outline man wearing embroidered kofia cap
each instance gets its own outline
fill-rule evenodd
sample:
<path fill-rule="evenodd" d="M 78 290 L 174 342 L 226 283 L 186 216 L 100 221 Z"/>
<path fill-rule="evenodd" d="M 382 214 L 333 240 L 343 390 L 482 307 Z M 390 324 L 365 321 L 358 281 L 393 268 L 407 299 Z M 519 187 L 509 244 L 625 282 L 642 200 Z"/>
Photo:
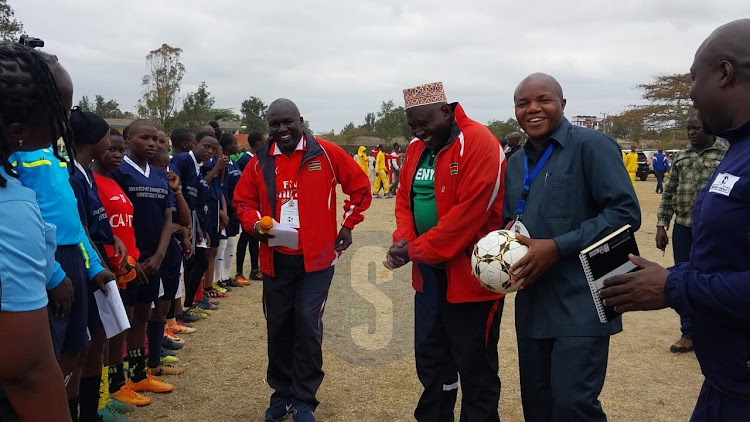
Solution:
<path fill-rule="evenodd" d="M 415 298 L 415 351 L 417 374 L 424 388 L 414 414 L 417 421 L 452 421 L 460 376 L 462 391 L 461 421 L 499 421 L 498 406 L 500 387 L 497 346 L 504 296 L 483 288 L 472 274 L 469 256 L 476 241 L 501 225 L 504 157 L 500 144 L 485 126 L 467 117 L 461 105 L 447 102 L 442 83 L 436 82 L 404 90 L 406 114 L 414 139 L 407 149 L 400 176 L 401 187 L 397 190 L 395 211 L 397 227 L 384 265 L 392 269 L 413 261 L 412 275 Z"/>

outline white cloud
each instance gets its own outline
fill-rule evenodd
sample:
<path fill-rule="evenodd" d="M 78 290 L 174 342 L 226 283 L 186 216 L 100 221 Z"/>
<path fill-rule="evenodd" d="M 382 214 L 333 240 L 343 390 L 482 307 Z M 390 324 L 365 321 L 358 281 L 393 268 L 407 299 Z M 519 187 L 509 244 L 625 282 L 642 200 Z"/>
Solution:
<path fill-rule="evenodd" d="M 512 117 L 512 93 L 517 83 L 530 72 L 543 71 L 559 78 L 568 100 L 567 115 L 613 113 L 640 101 L 636 86 L 661 73 L 687 72 L 697 46 L 715 27 L 747 13 L 746 0 L 726 0 L 720 7 L 700 0 L 632 0 L 624 3 L 592 0 L 499 2 L 490 0 L 435 1 L 419 0 L 379 0 L 359 1 L 333 0 L 241 1 L 231 0 L 132 0 L 128 2 L 85 0 L 10 0 L 13 8 L 29 34 L 46 40 L 45 50 L 58 55 L 73 77 L 77 99 L 83 94 L 100 94 L 117 100 L 125 108 L 132 110 L 141 94 L 140 81 L 145 72 L 145 54 L 164 43 L 182 48 L 186 70 L 183 93 L 194 89 L 205 80 L 219 107 L 238 109 L 242 100 L 254 94 L 268 102 L 281 96 L 295 100 L 315 131 L 339 129 L 349 122 L 360 123 L 367 112 L 376 111 L 383 100 L 392 99 L 401 103 L 401 89 L 425 82 L 443 80 L 450 100 L 460 100 L 471 117 L 482 122 Z"/>

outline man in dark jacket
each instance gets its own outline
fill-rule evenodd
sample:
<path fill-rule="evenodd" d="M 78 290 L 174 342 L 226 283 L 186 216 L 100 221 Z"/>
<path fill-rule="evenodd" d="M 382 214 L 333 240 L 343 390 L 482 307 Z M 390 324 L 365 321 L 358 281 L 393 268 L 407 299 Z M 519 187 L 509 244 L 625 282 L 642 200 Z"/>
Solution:
<path fill-rule="evenodd" d="M 729 140 L 730 146 L 724 158 L 699 194 L 694 208 L 693 223 L 694 242 L 689 261 L 667 269 L 637 256 L 630 259 L 643 270 L 605 280 L 605 288 L 600 293 L 605 305 L 610 305 L 620 312 L 661 309 L 669 306 L 693 322 L 693 346 L 705 379 L 691 419 L 695 422 L 750 421 L 750 259 L 750 243 L 748 239 L 750 227 L 750 104 L 747 100 L 750 96 L 750 19 L 742 19 L 725 24 L 714 31 L 697 50 L 691 70 L 693 82 L 690 93 L 706 131 Z"/>

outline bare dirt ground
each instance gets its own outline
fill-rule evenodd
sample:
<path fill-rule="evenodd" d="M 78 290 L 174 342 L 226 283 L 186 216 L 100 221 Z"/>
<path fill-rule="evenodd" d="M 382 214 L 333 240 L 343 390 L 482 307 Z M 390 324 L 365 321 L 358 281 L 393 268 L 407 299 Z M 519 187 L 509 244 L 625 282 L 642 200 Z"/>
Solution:
<path fill-rule="evenodd" d="M 325 315 L 324 368 L 326 375 L 318 395 L 321 404 L 315 413 L 319 421 L 409 421 L 421 390 L 414 368 L 413 341 L 413 293 L 410 283 L 410 267 L 388 273 L 381 264 L 394 224 L 393 199 L 377 199 L 366 213 L 366 219 L 355 231 L 354 243 L 337 265 Z M 267 361 L 265 324 L 261 304 L 261 283 L 255 283 L 248 287 L 236 289 L 207 320 L 197 323 L 198 333 L 183 336 L 187 344 L 178 354 L 186 371 L 185 375 L 164 379 L 175 384 L 175 392 L 164 395 L 151 395 L 154 403 L 131 414 L 132 421 L 262 421 L 271 391 L 264 380 Z M 679 338 L 679 318 L 671 309 L 624 315 L 624 332 L 612 338 L 607 378 L 601 400 L 610 421 L 633 422 L 685 421 L 689 418 L 703 378 L 694 354 L 678 355 L 669 352 L 669 346 Z M 519 389 L 517 354 L 514 325 L 514 296 L 506 297 L 499 348 L 502 389 L 499 409 L 502 421 L 523 421 Z M 661 195 L 654 194 L 655 180 L 635 183 L 643 214 L 643 223 L 637 237 L 642 255 L 663 265 L 672 265 L 671 249 L 664 256 L 654 245 L 656 213 Z"/>

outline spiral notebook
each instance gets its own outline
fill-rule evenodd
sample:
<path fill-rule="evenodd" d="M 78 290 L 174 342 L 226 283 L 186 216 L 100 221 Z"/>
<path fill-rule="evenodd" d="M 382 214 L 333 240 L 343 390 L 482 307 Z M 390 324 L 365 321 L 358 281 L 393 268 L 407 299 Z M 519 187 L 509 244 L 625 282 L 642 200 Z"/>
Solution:
<path fill-rule="evenodd" d="M 640 255 L 631 225 L 626 225 L 581 251 L 579 257 L 583 267 L 597 312 L 601 323 L 606 323 L 620 316 L 612 307 L 604 306 L 598 294 L 605 280 L 613 276 L 635 271 L 639 268 L 629 261 L 628 254 Z"/>

